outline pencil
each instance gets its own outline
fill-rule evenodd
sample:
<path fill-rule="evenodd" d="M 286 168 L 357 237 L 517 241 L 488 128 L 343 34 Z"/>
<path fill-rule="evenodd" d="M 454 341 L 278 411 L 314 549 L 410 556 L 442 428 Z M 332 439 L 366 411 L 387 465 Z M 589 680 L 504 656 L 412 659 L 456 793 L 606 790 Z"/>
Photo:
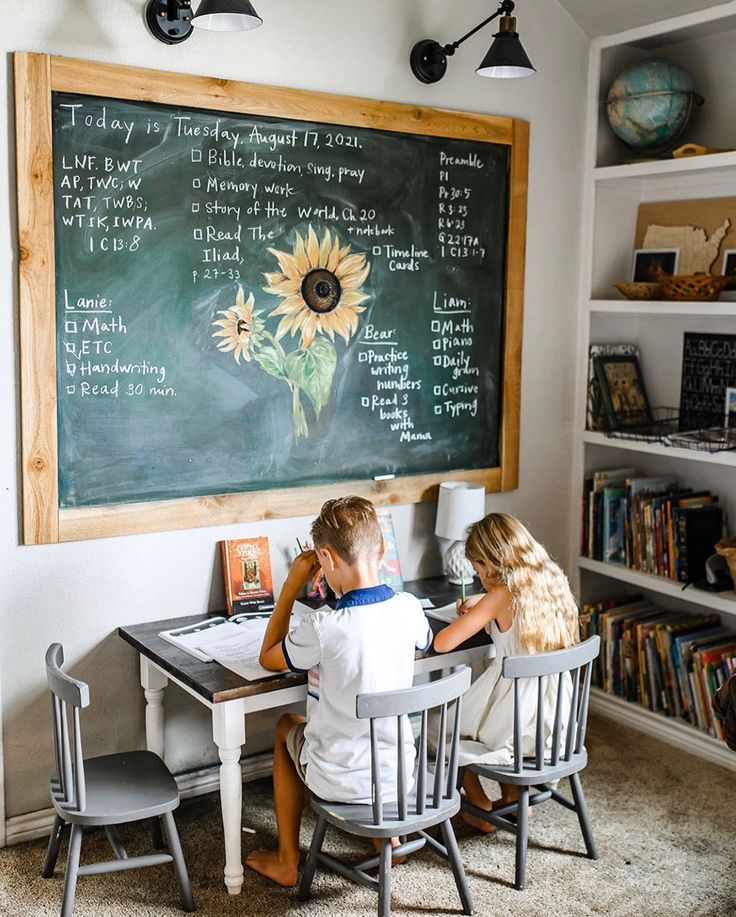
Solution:
<path fill-rule="evenodd" d="M 463 603 L 464 605 L 466 596 L 465 595 L 465 586 L 464 575 L 461 580 L 461 595 L 462 605 Z"/>
<path fill-rule="evenodd" d="M 304 551 L 300 542 L 298 538 L 296 538 L 296 540 L 299 550 L 300 553 L 303 553 Z"/>

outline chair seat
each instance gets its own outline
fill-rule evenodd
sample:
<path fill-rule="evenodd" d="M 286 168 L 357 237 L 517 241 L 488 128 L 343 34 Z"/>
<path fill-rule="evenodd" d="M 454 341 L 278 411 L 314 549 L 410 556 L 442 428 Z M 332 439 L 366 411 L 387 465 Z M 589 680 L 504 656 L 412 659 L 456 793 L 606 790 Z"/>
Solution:
<path fill-rule="evenodd" d="M 86 825 L 112 825 L 154 817 L 176 808 L 180 802 L 177 784 L 165 764 L 155 753 L 147 751 L 135 751 L 84 759 L 87 798 L 85 810 L 81 813 L 69 807 L 61 800 L 58 785 L 54 780 L 51 785 L 52 802 L 55 809 L 65 822 Z"/>
<path fill-rule="evenodd" d="M 517 785 L 532 786 L 562 779 L 580 771 L 587 765 L 587 752 L 584 748 L 578 753 L 572 754 L 569 761 L 559 761 L 556 765 L 552 765 L 548 759 L 540 770 L 534 769 L 534 758 L 524 758 L 524 769 L 522 773 L 517 773 L 512 765 L 495 765 L 473 764 L 467 765 L 467 769 L 476 773 L 490 780 Z"/>
<path fill-rule="evenodd" d="M 407 795 L 407 818 L 403 820 L 399 819 L 398 802 L 383 803 L 383 823 L 379 827 L 374 824 L 373 810 L 371 805 L 331 802 L 313 796 L 311 802 L 314 812 L 335 826 L 351 834 L 359 836 L 381 838 L 407 834 L 428 828 L 454 816 L 460 809 L 460 795 L 456 790 L 451 797 L 441 799 L 438 806 L 434 808 L 431 793 L 426 796 L 425 811 L 420 815 L 413 814 L 416 810 L 416 790 Z M 402 830 L 396 829 L 400 821 Z"/>

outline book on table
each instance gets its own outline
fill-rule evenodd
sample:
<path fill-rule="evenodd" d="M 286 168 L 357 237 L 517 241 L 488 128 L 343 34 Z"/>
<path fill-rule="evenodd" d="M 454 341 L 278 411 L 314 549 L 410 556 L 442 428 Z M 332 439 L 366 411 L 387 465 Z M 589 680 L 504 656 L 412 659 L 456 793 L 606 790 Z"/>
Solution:
<path fill-rule="evenodd" d="M 226 540 L 220 542 L 227 612 L 231 616 L 246 612 L 257 612 L 274 609 L 274 591 L 268 538 L 264 537 Z"/>

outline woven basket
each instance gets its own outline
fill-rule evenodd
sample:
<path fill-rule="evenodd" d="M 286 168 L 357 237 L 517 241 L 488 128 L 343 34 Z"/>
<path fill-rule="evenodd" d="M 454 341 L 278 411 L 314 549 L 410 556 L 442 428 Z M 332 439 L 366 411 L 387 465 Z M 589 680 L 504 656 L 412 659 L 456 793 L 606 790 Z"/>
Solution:
<path fill-rule="evenodd" d="M 716 301 L 730 279 L 730 277 L 722 275 L 697 274 L 689 275 L 667 275 L 663 273 L 658 276 L 658 280 L 661 285 L 665 300 L 686 301 Z"/>
<path fill-rule="evenodd" d="M 662 288 L 660 283 L 644 282 L 615 283 L 615 287 L 629 300 L 652 300 L 661 298 L 662 292 Z"/>
<path fill-rule="evenodd" d="M 716 543 L 715 548 L 716 553 L 725 558 L 728 565 L 731 577 L 736 584 L 736 536 L 729 536 Z"/>

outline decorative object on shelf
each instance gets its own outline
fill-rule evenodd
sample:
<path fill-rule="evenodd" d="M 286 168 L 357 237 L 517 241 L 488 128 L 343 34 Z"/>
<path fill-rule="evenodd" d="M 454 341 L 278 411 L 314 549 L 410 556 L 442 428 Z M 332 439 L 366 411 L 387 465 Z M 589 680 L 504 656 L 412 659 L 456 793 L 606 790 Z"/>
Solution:
<path fill-rule="evenodd" d="M 680 399 L 680 412 L 685 415 L 706 411 L 723 416 L 726 390 L 727 387 L 736 387 L 736 334 L 729 334 L 694 332 L 684 332 Z"/>
<path fill-rule="evenodd" d="M 725 427 L 736 429 L 736 387 L 727 387 L 726 390 L 724 412 L 725 410 Z"/>
<path fill-rule="evenodd" d="M 720 253 L 723 248 L 736 248 L 736 228 L 733 224 L 736 213 L 736 197 L 671 201 L 645 202 L 639 205 L 634 245 L 636 249 L 679 249 L 680 253 L 676 270 L 667 272 L 674 274 L 718 273 L 721 265 Z"/>
<path fill-rule="evenodd" d="M 723 148 L 708 147 L 695 143 L 686 143 L 673 150 L 671 154 L 672 158 L 686 158 L 696 156 L 715 154 L 733 151 L 731 149 Z"/>
<path fill-rule="evenodd" d="M 736 291 L 736 249 L 725 249 L 722 253 L 722 262 L 721 273 L 727 277 L 727 282 L 724 288 L 724 294 L 732 293 Z"/>
<path fill-rule="evenodd" d="M 732 580 L 736 581 L 736 536 L 731 535 L 723 538 L 716 543 L 715 550 L 718 555 L 724 558 L 728 566 Z"/>
<path fill-rule="evenodd" d="M 690 301 L 709 302 L 717 300 L 727 284 L 728 278 L 722 275 L 704 274 L 679 275 L 669 276 L 665 274 L 660 274 L 660 282 L 664 299 L 671 301 Z"/>
<path fill-rule="evenodd" d="M 616 355 L 639 357 L 638 349 L 635 344 L 623 343 L 615 343 L 607 344 L 593 344 L 589 345 L 588 379 L 588 388 L 586 430 L 597 431 L 603 429 L 602 418 L 603 408 L 601 402 L 600 386 L 595 373 L 594 358 L 598 356 Z"/>
<path fill-rule="evenodd" d="M 496 78 L 515 78 L 529 76 L 536 72 L 521 44 L 516 27 L 516 18 L 511 15 L 515 7 L 513 0 L 502 0 L 497 11 L 455 42 L 443 46 L 433 39 L 422 39 L 413 46 L 410 56 L 411 69 L 417 79 L 426 84 L 438 82 L 444 76 L 447 66 L 447 57 L 452 56 L 461 44 L 492 21 L 500 17 L 499 30 L 494 36 L 494 40 L 476 72 L 480 76 Z"/>
<path fill-rule="evenodd" d="M 643 301 L 644 300 L 656 300 L 661 298 L 662 290 L 661 284 L 657 282 L 625 282 L 613 284 L 626 299 Z"/>
<path fill-rule="evenodd" d="M 632 281 L 636 283 L 643 282 L 660 282 L 660 277 L 664 274 L 675 274 L 678 268 L 680 252 L 678 248 L 660 248 L 647 246 L 647 247 L 635 250 L 632 267 Z"/>
<path fill-rule="evenodd" d="M 734 589 L 734 583 L 725 557 L 716 553 L 708 557 L 705 563 L 705 572 L 706 578 L 704 582 L 696 584 L 699 587 L 708 591 L 721 592 Z"/>
<path fill-rule="evenodd" d="M 146 7 L 145 16 L 148 29 L 155 38 L 165 44 L 178 44 L 189 38 L 195 27 L 212 31 L 236 31 L 251 30 L 260 26 L 263 21 L 248 0 L 202 0 L 196 12 L 192 11 L 191 0 L 149 0 Z"/>
<path fill-rule="evenodd" d="M 593 359 L 595 374 L 600 388 L 601 402 L 601 425 L 604 430 L 616 430 L 630 426 L 651 423 L 652 417 L 639 363 L 637 356 L 621 355 L 600 355 Z"/>
<path fill-rule="evenodd" d="M 440 484 L 435 531 L 437 538 L 452 542 L 444 553 L 444 572 L 449 582 L 458 585 L 471 583 L 475 575 L 474 569 L 465 556 L 465 540 L 468 527 L 485 516 L 485 487 L 481 484 L 458 481 L 447 481 Z"/>
<path fill-rule="evenodd" d="M 694 110 L 705 101 L 697 92 L 692 78 L 682 67 L 663 59 L 652 59 L 629 66 L 619 73 L 609 89 L 606 106 L 608 121 L 615 134 L 634 151 L 649 154 L 663 153 L 672 148 L 686 130 Z"/>

